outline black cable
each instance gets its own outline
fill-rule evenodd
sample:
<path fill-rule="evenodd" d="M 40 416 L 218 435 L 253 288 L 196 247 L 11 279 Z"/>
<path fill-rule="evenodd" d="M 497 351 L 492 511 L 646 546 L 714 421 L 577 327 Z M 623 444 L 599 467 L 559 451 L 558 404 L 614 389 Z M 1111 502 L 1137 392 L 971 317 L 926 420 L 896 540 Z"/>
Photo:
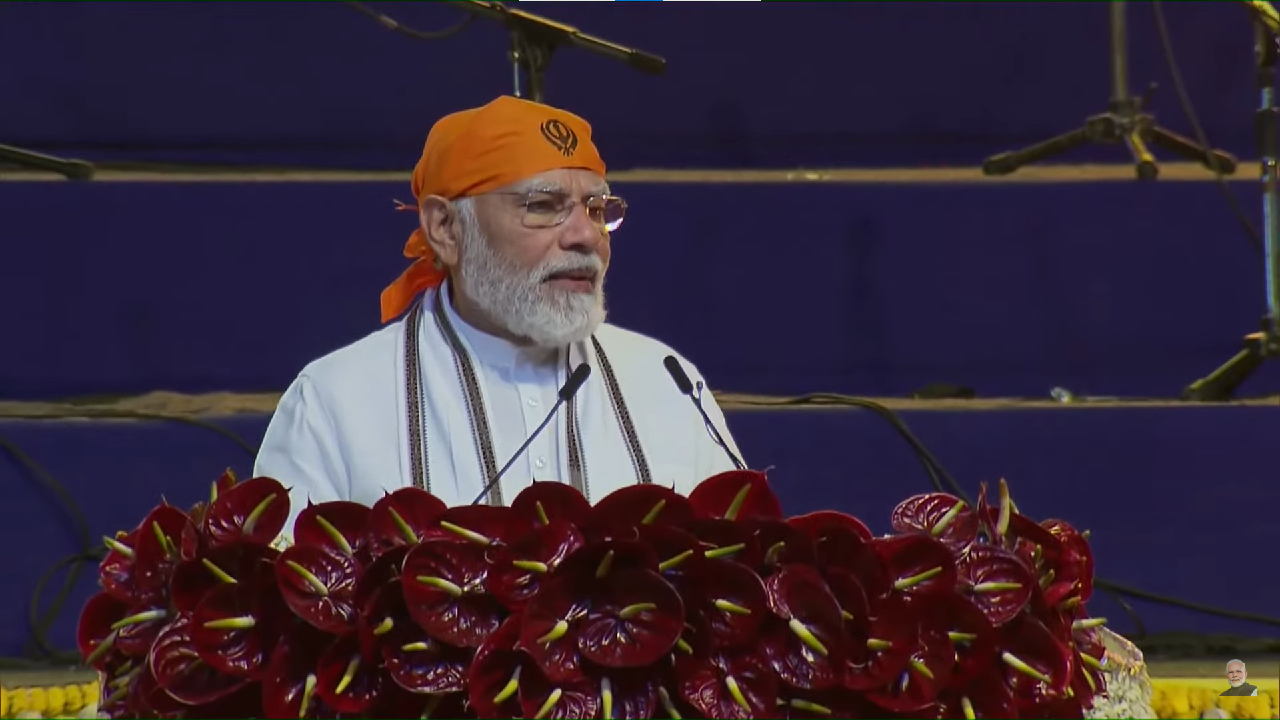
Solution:
<path fill-rule="evenodd" d="M 411 28 L 378 11 L 371 8 L 361 2 L 347 1 L 345 4 L 372 18 L 385 27 L 413 38 L 421 40 L 436 40 L 443 39 L 458 33 L 467 28 L 474 19 L 475 15 L 468 15 L 454 25 L 439 31 L 422 31 Z"/>
<path fill-rule="evenodd" d="M 1124 611 L 1134 626 L 1134 631 L 1124 635 L 1130 640 L 1136 643 L 1146 638 L 1147 634 L 1146 627 L 1138 613 L 1134 609 L 1124 598 L 1108 588 L 1100 588 L 1102 592 L 1106 595 Z M 1095 583 L 1095 589 L 1098 589 Z"/>
<path fill-rule="evenodd" d="M 76 527 L 80 548 L 77 553 L 59 560 L 42 575 L 33 591 L 28 612 L 31 633 L 24 651 L 28 658 L 0 658 L 0 669 L 34 669 L 80 664 L 79 652 L 58 649 L 48 639 L 49 630 L 60 615 L 86 565 L 96 566 L 106 555 L 106 550 L 95 542 L 88 524 L 79 506 L 59 481 L 43 466 L 5 437 L 0 436 L 0 448 L 6 451 L 64 506 Z M 52 420 L 67 419 L 144 419 L 176 422 L 212 431 L 234 443 L 254 458 L 258 449 L 231 430 L 192 417 L 142 411 L 85 408 L 71 412 L 44 414 L 18 413 L 0 413 L 0 419 Z M 57 573 L 65 569 L 67 574 L 62 586 L 42 613 L 41 608 L 45 589 Z"/>
<path fill-rule="evenodd" d="M 934 488 L 939 492 L 949 492 L 948 488 L 958 489 L 959 485 L 924 444 L 912 433 L 900 416 L 885 406 L 877 402 L 857 397 L 825 393 L 815 393 L 795 398 L 796 405 L 808 402 L 834 404 L 859 407 L 872 411 L 889 423 L 911 448 L 924 466 Z"/>
<path fill-rule="evenodd" d="M 1200 121 L 1191 99 L 1178 64 L 1163 11 L 1163 3 L 1156 0 L 1151 5 L 1166 64 L 1183 112 L 1192 128 L 1197 140 L 1209 161 L 1210 168 L 1228 204 L 1257 250 L 1263 251 L 1263 240 L 1258 230 L 1254 226 L 1231 187 L 1220 167 L 1216 156 Z"/>
<path fill-rule="evenodd" d="M 936 458 L 910 430 L 904 421 L 896 413 L 880 403 L 862 398 L 832 393 L 815 393 L 773 402 L 761 402 L 756 404 L 771 406 L 802 405 L 852 406 L 871 410 L 890 423 L 903 438 L 926 466 L 932 484 L 936 490 L 954 495 L 973 507 L 973 502 L 966 492 L 941 465 Z M 1094 586 L 1112 594 L 1183 609 L 1202 614 L 1272 626 L 1280 628 L 1280 618 L 1205 605 L 1153 593 L 1095 577 Z M 1126 604 L 1121 606 L 1131 615 L 1140 631 L 1145 632 L 1145 627 L 1134 611 Z"/>
<path fill-rule="evenodd" d="M 68 580 L 63 589 L 47 608 L 44 622 L 31 633 L 25 651 L 29 656 L 42 655 L 42 659 L 37 659 L 15 661 L 28 666 L 53 665 L 79 665 L 83 661 L 78 651 L 59 650 L 49 642 L 47 635 L 53 622 L 61 612 L 67 598 L 66 588 L 74 582 L 74 577 L 82 570 L 84 565 L 98 565 L 107 555 L 106 549 L 100 547 L 90 552 L 72 555 L 61 559 L 44 572 L 34 588 L 30 606 L 30 615 L 34 617 L 43 600 L 45 587 L 60 570 L 68 569 Z M 15 660 L 0 659 L 0 667 Z"/>
<path fill-rule="evenodd" d="M 1280 628 L 1280 618 L 1259 614 L 1228 610 L 1160 595 L 1110 581 L 1095 578 L 1095 586 L 1106 589 L 1124 596 L 1188 610 L 1194 612 L 1267 625 Z"/>
<path fill-rule="evenodd" d="M 0 448 L 7 452 L 36 478 L 38 482 L 60 502 L 70 515 L 76 530 L 80 548 L 77 555 L 84 556 L 91 554 L 95 546 L 88 523 L 78 505 L 62 485 L 47 470 L 8 439 L 0 436 Z M 41 653 L 47 656 L 44 660 L 51 660 L 56 653 L 45 639 L 48 629 L 61 611 L 69 595 L 73 592 L 84 563 L 72 563 L 62 586 L 49 609 L 41 615 L 37 597 L 33 595 L 29 613 L 29 621 L 31 628 L 31 639 L 24 651 L 28 654 Z M 57 569 L 65 565 L 64 561 L 58 561 Z M 54 570 L 41 579 L 44 583 Z"/>

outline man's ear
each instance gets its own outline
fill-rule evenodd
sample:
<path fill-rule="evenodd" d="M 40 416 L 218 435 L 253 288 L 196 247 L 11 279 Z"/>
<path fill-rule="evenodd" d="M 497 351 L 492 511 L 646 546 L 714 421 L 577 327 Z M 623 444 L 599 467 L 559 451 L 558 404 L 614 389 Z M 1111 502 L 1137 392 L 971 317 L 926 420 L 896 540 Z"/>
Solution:
<path fill-rule="evenodd" d="M 449 201 L 439 196 L 428 196 L 421 201 L 419 209 L 419 220 L 428 242 L 443 269 L 455 266 L 458 263 L 460 240 L 457 236 L 458 229 L 456 211 Z"/>

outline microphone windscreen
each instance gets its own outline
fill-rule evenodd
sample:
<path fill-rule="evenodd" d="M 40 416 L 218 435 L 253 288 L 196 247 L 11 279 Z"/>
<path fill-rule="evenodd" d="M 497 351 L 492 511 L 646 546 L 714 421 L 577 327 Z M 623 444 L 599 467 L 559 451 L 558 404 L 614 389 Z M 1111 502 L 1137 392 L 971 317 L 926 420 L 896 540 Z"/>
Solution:
<path fill-rule="evenodd" d="M 681 393 L 687 395 L 691 395 L 693 391 L 693 384 L 677 359 L 673 356 L 667 356 L 662 362 Z"/>
<path fill-rule="evenodd" d="M 591 367 L 585 362 L 579 364 L 570 374 L 567 380 L 558 393 L 561 400 L 567 402 L 575 395 L 585 382 L 591 373 Z"/>

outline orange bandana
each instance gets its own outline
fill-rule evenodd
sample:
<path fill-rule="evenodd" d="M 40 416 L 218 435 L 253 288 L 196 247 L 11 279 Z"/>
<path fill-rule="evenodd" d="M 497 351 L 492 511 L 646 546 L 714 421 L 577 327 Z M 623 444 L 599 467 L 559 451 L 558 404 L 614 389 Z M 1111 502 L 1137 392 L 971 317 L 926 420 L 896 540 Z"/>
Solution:
<path fill-rule="evenodd" d="M 447 115 L 433 126 L 412 176 L 413 195 L 418 204 L 401 208 L 416 211 L 423 198 L 434 195 L 450 199 L 484 194 L 538 174 L 557 169 L 588 169 L 604 177 L 606 168 L 591 138 L 591 127 L 585 120 L 564 110 L 504 95 L 484 106 Z M 436 258 L 420 226 L 409 238 L 403 255 L 416 261 L 394 282 L 381 295 L 382 322 L 386 323 L 402 314 L 422 291 L 439 285 L 447 275 L 436 263 Z"/>

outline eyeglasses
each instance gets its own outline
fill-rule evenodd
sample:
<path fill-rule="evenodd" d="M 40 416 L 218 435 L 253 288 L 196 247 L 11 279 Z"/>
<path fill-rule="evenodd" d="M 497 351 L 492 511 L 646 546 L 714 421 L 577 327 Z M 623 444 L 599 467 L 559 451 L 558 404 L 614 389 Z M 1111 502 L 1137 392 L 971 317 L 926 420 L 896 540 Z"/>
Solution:
<path fill-rule="evenodd" d="M 526 228 L 539 229 L 555 227 L 566 221 L 580 202 L 566 193 L 536 190 L 525 193 L 511 192 L 496 193 L 521 198 L 523 210 L 522 223 Z M 581 203 L 585 207 L 588 218 L 595 224 L 608 232 L 613 232 L 621 225 L 626 213 L 627 203 L 622 198 L 612 195 L 588 196 Z"/>

